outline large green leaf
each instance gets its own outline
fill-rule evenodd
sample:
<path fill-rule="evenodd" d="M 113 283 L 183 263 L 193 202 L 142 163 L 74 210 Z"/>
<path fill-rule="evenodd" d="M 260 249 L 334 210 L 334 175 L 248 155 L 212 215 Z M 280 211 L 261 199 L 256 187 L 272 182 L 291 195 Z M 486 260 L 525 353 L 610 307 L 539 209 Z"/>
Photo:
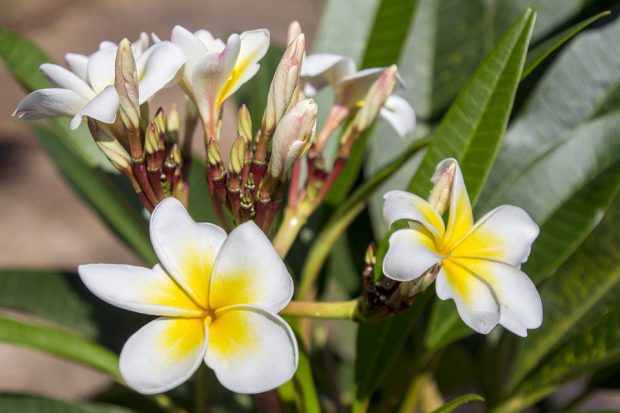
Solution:
<path fill-rule="evenodd" d="M 617 230 L 617 223 L 620 218 L 620 205 L 617 199 L 601 223 L 576 252 L 560 267 L 555 276 L 549 279 L 540 290 L 545 314 L 543 326 L 539 329 L 532 331 L 527 340 L 520 340 L 513 358 L 514 370 L 507 388 L 512 390 L 549 355 L 553 353 L 557 355 L 561 345 L 567 342 L 593 320 L 600 319 L 589 329 L 600 330 L 599 323 L 604 323 L 611 329 L 596 340 L 606 340 L 609 336 L 619 334 L 613 329 L 617 316 L 605 316 L 618 306 L 617 297 L 620 292 L 620 234 Z M 592 354 L 592 362 L 610 355 L 602 344 L 591 349 L 600 351 L 596 355 Z M 576 339 L 576 343 L 586 343 L 594 337 L 586 330 L 583 336 Z M 616 351 L 614 347 L 610 347 L 609 351 Z"/>
<path fill-rule="evenodd" d="M 513 26 L 485 59 L 449 110 L 439 126 L 432 134 L 433 141 L 409 187 L 411 192 L 424 195 L 429 191 L 431 184 L 430 179 L 439 161 L 451 157 L 456 158 L 461 166 L 472 202 L 475 203 L 488 175 L 507 124 L 516 91 L 521 75 L 526 53 L 535 19 L 535 12 L 528 10 Z"/>
<path fill-rule="evenodd" d="M 67 402 L 28 395 L 0 394 L 0 413 L 130 413 L 130 410 L 116 406 L 97 404 L 75 404 Z"/>
<path fill-rule="evenodd" d="M 60 171 L 83 198 L 96 210 L 109 226 L 115 232 L 144 260 L 150 265 L 156 263 L 157 259 L 152 248 L 148 235 L 146 220 L 121 193 L 118 187 L 112 184 L 105 174 L 89 166 L 68 149 L 65 142 L 59 138 L 58 134 L 50 130 L 36 127 L 35 132 L 39 138 L 39 142 L 53 160 Z"/>
<path fill-rule="evenodd" d="M 118 363 L 118 356 L 109 350 L 93 342 L 57 328 L 37 325 L 22 321 L 18 321 L 0 316 L 0 342 L 31 348 L 70 360 L 109 374 L 115 378 L 119 378 Z"/>

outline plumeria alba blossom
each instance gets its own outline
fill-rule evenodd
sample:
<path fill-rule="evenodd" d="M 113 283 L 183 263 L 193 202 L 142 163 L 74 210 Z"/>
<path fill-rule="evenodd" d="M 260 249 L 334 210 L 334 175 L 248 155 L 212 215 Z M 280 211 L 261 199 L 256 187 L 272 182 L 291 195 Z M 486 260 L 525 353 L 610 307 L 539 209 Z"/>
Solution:
<path fill-rule="evenodd" d="M 72 116 L 71 128 L 76 129 L 80 124 L 84 116 L 109 124 L 114 123 L 119 107 L 119 98 L 114 86 L 117 45 L 112 42 L 106 41 L 101 43 L 99 50 L 90 56 L 71 54 L 65 56 L 69 69 L 55 64 L 46 63 L 40 66 L 40 70 L 56 87 L 37 90 L 29 94 L 20 102 L 13 115 L 25 119 L 37 119 L 61 116 Z M 139 92 L 139 103 L 142 104 L 149 100 L 154 94 L 174 81 L 179 69 L 183 66 L 185 59 L 180 49 L 170 42 L 160 42 L 147 49 L 148 39 L 143 36 L 132 47 L 136 63 Z"/>
<path fill-rule="evenodd" d="M 304 83 L 304 93 L 309 96 L 313 96 L 322 88 L 329 86 L 334 90 L 336 104 L 353 109 L 363 105 L 366 94 L 373 83 L 387 68 L 373 68 L 357 71 L 355 63 L 348 57 L 327 53 L 320 53 L 307 56 L 302 65 L 301 76 Z M 381 116 L 388 121 L 397 133 L 403 138 L 415 128 L 415 114 L 413 109 L 406 100 L 396 94 L 392 94 L 387 100 L 380 112 Z M 404 81 L 398 76 L 395 93 L 398 93 L 404 89 Z"/>
<path fill-rule="evenodd" d="M 197 106 L 203 122 L 207 122 L 216 127 L 219 114 L 223 102 L 241 86 L 255 75 L 260 67 L 258 63 L 264 56 L 269 46 L 269 32 L 265 29 L 247 31 L 240 34 L 232 34 L 225 43 L 219 39 L 215 39 L 207 30 L 200 30 L 194 33 L 180 26 L 176 26 L 173 30 L 171 36 L 171 41 L 183 50 L 186 60 L 181 85 L 187 94 L 193 99 Z"/>
<path fill-rule="evenodd" d="M 386 194 L 383 213 L 388 225 L 400 220 L 410 221 L 409 228 L 394 231 L 389 240 L 389 247 L 383 263 L 383 272 L 389 278 L 400 281 L 409 281 L 419 277 L 436 264 L 440 266 L 436 281 L 436 292 L 440 299 L 453 299 L 462 320 L 475 331 L 485 334 L 492 330 L 498 323 L 519 336 L 527 336 L 527 329 L 538 328 L 542 322 L 542 303 L 535 286 L 526 274 L 520 270 L 521 264 L 527 260 L 533 242 L 539 234 L 539 228 L 522 208 L 509 205 L 498 206 L 474 224 L 471 206 L 460 169 L 455 159 L 446 159 L 438 165 L 434 180 L 447 175 L 452 177 L 447 227 L 437 211 L 424 198 L 402 191 L 391 191 Z"/>
<path fill-rule="evenodd" d="M 122 308 L 159 317 L 138 330 L 125 344 L 120 355 L 120 371 L 126 382 L 138 391 L 147 394 L 160 393 L 175 387 L 188 379 L 204 360 L 225 387 L 238 393 L 259 393 L 276 387 L 291 379 L 297 367 L 298 351 L 295 338 L 289 326 L 276 314 L 288 304 L 293 295 L 293 281 L 284 264 L 263 232 L 251 220 L 239 226 L 228 235 L 218 226 L 207 223 L 195 223 L 179 201 L 174 198 L 166 198 L 153 211 L 150 221 L 151 241 L 161 264 L 151 269 L 127 265 L 98 264 L 82 265 L 78 269 L 81 279 L 92 292 L 105 301 Z"/>

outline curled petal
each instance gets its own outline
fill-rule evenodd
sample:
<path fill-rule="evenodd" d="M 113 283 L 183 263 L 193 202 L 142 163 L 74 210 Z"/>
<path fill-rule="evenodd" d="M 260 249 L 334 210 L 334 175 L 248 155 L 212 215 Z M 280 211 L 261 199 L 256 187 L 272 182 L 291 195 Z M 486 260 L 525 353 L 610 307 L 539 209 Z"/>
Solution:
<path fill-rule="evenodd" d="M 210 338 L 205 360 L 208 366 L 213 369 L 220 383 L 231 391 L 250 394 L 264 392 L 280 386 L 292 378 L 298 363 L 298 352 L 296 340 L 289 326 L 279 316 L 251 306 L 237 306 L 218 313 L 209 328 Z"/>
<path fill-rule="evenodd" d="M 396 231 L 390 236 L 388 249 L 383 262 L 383 273 L 389 278 L 399 281 L 409 281 L 417 278 L 441 260 L 441 255 L 436 252 L 434 240 L 427 231 L 420 227 L 419 230 L 413 229 L 405 229 Z"/>
<path fill-rule="evenodd" d="M 243 32 L 240 36 L 240 46 L 238 56 L 234 65 L 234 70 L 231 75 L 224 84 L 218 98 L 220 104 L 235 92 L 239 87 L 245 83 L 255 75 L 259 68 L 258 62 L 262 59 L 268 50 L 270 37 L 266 28 Z"/>
<path fill-rule="evenodd" d="M 482 334 L 488 334 L 500 321 L 500 309 L 496 299 L 488 285 L 473 273 L 467 269 L 448 260 L 445 260 L 435 282 L 437 295 L 441 300 L 454 299 L 459 315 L 466 325 L 467 325 L 475 331 Z"/>
<path fill-rule="evenodd" d="M 336 98 L 343 106 L 354 106 L 358 105 L 365 100 L 366 96 L 374 82 L 386 72 L 391 69 L 389 68 L 371 68 L 358 71 L 342 78 L 337 86 L 336 93 Z M 396 73 L 394 92 L 398 92 L 404 89 L 404 82 L 399 74 Z"/>
<path fill-rule="evenodd" d="M 70 125 L 71 129 L 75 129 L 80 125 L 83 115 L 99 121 L 109 124 L 114 123 L 119 106 L 119 98 L 114 86 L 113 85 L 105 88 L 95 97 L 78 113 L 73 118 Z"/>
<path fill-rule="evenodd" d="M 234 229 L 223 244 L 216 261 L 212 276 L 209 303 L 212 308 L 218 309 L 241 304 L 249 304 L 258 306 L 274 313 L 279 311 L 287 305 L 293 296 L 293 284 L 292 279 L 286 267 L 269 240 L 256 224 L 251 220 Z"/>
<path fill-rule="evenodd" d="M 443 236 L 444 232 L 444 224 L 442 218 L 432 206 L 424 199 L 408 192 L 398 190 L 394 190 L 384 194 L 383 216 L 386 223 L 390 225 L 399 220 L 408 220 L 417 222 L 421 224 L 427 229 L 437 236 Z"/>
<path fill-rule="evenodd" d="M 185 56 L 184 81 L 187 87 L 190 87 L 193 71 L 196 63 L 208 50 L 204 44 L 193 33 L 181 26 L 177 25 L 173 29 L 171 36 L 171 41 L 180 48 Z"/>
<path fill-rule="evenodd" d="M 139 313 L 162 316 L 200 316 L 203 312 L 159 265 L 151 269 L 128 265 L 102 264 L 79 265 L 78 270 L 81 279 L 90 291 L 103 300 L 115 306 Z"/>
<path fill-rule="evenodd" d="M 72 90 L 85 98 L 89 100 L 93 98 L 95 94 L 88 84 L 77 75 L 70 71 L 58 65 L 45 63 L 47 64 L 41 64 L 40 69 L 45 76 L 53 83 L 60 88 Z"/>
<path fill-rule="evenodd" d="M 219 250 L 226 237 L 225 231 L 216 225 L 205 223 L 195 223 L 180 202 L 175 198 L 170 197 L 160 202 L 151 215 L 150 226 L 151 242 L 160 261 L 167 271 L 187 293 L 191 297 L 199 304 L 203 306 L 207 306 L 209 284 L 214 263 Z"/>
<path fill-rule="evenodd" d="M 308 96 L 312 96 L 324 87 L 329 85 L 334 89 L 342 78 L 355 73 L 356 67 L 352 59 L 340 55 L 325 53 L 309 54 L 303 61 L 301 69 L 301 76 L 306 80 L 305 92 Z"/>
<path fill-rule="evenodd" d="M 517 267 L 527 260 L 533 243 L 539 233 L 539 228 L 524 210 L 516 206 L 504 205 L 493 210 L 480 219 L 465 238 L 454 248 L 453 256 L 479 258 L 502 262 Z"/>
<path fill-rule="evenodd" d="M 415 112 L 406 100 L 400 96 L 392 95 L 387 100 L 383 108 L 381 109 L 380 114 L 386 121 L 388 121 L 400 137 L 404 137 L 414 130 L 416 122 Z"/>
<path fill-rule="evenodd" d="M 157 92 L 173 82 L 179 70 L 183 65 L 185 61 L 185 57 L 180 48 L 170 42 L 164 41 L 153 46 L 137 59 L 136 64 L 139 82 L 139 103 L 142 104 L 147 101 Z"/>
<path fill-rule="evenodd" d="M 466 259 L 458 258 L 458 262 L 487 283 L 490 287 L 499 303 L 501 315 L 499 323 L 515 334 L 523 337 L 527 336 L 527 329 L 532 329 L 540 327 L 543 317 L 542 302 L 539 294 L 534 284 L 526 274 L 518 269 L 504 263 L 478 259 Z"/>
<path fill-rule="evenodd" d="M 191 377 L 203 361 L 206 352 L 208 332 L 203 318 L 172 318 L 164 317 L 152 321 L 133 334 L 125 344 L 120 355 L 119 365 L 121 374 L 127 384 L 139 392 L 145 394 L 162 393 L 179 385 Z"/>
<path fill-rule="evenodd" d="M 98 93 L 107 87 L 114 84 L 115 74 L 115 62 L 117 50 L 116 47 L 107 47 L 93 54 L 88 61 L 88 82 L 93 90 Z"/>
<path fill-rule="evenodd" d="M 220 39 L 214 38 L 212 34 L 208 31 L 203 29 L 204 30 L 197 30 L 194 34 L 206 47 L 208 51 L 221 52 L 225 46 L 224 42 Z"/>
<path fill-rule="evenodd" d="M 453 174 L 453 179 L 451 185 L 449 215 L 444 244 L 448 245 L 453 245 L 464 237 L 471 229 L 473 225 L 473 215 L 471 205 L 465 185 L 462 173 L 457 161 L 453 159 L 446 159 L 438 164 L 434 177 L 440 176 L 447 171 L 451 170 Z"/>
<path fill-rule="evenodd" d="M 21 119 L 26 119 L 30 120 L 61 116 L 73 116 L 82 109 L 87 102 L 85 98 L 72 90 L 56 88 L 48 88 L 35 91 L 29 94 L 22 100 L 14 111 L 13 115 Z"/>
<path fill-rule="evenodd" d="M 88 56 L 73 53 L 69 53 L 65 55 L 65 60 L 70 71 L 74 73 L 87 83 L 88 79 Z"/>

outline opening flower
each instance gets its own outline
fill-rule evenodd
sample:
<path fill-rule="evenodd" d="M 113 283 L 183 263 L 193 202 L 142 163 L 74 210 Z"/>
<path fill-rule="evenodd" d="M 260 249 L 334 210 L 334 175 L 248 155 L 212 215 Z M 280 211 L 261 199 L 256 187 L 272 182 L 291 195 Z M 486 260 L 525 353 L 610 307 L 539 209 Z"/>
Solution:
<path fill-rule="evenodd" d="M 25 119 L 38 119 L 61 116 L 72 116 L 71 129 L 77 129 L 84 115 L 110 125 L 115 121 L 119 106 L 119 98 L 114 86 L 115 74 L 115 62 L 118 45 L 106 41 L 101 44 L 99 50 L 90 56 L 67 54 L 66 58 L 69 68 L 47 63 L 40 66 L 40 70 L 56 87 L 37 90 L 29 94 L 20 102 L 13 115 Z M 171 42 L 161 42 L 144 50 L 149 40 L 142 37 L 132 48 L 136 61 L 137 75 L 139 86 L 139 104 L 145 103 L 157 92 L 173 81 L 177 73 L 184 63 L 184 57 L 181 51 Z"/>
<path fill-rule="evenodd" d="M 352 110 L 357 109 L 364 105 L 364 98 L 372 85 L 388 68 L 371 68 L 357 71 L 355 63 L 348 57 L 327 53 L 320 53 L 308 55 L 302 63 L 301 76 L 304 82 L 304 91 L 306 95 L 312 96 L 328 85 L 333 89 L 335 96 L 335 104 Z M 389 123 L 402 138 L 415 128 L 415 114 L 413 109 L 405 99 L 398 95 L 404 88 L 404 82 L 401 77 L 397 76 L 397 83 L 394 92 L 386 101 L 379 114 Z"/>
<path fill-rule="evenodd" d="M 383 212 L 386 222 L 390 225 L 399 220 L 410 221 L 409 228 L 394 231 L 389 240 L 389 247 L 383 263 L 383 272 L 389 278 L 400 281 L 409 281 L 419 277 L 435 265 L 441 265 L 436 281 L 436 292 L 441 300 L 454 299 L 461 319 L 475 331 L 485 334 L 492 330 L 498 323 L 517 335 L 527 336 L 527 329 L 538 328 L 542 322 L 542 303 L 536 287 L 526 274 L 520 270 L 521 264 L 527 260 L 533 242 L 539 234 L 539 228 L 523 209 L 509 205 L 498 206 L 474 224 L 471 206 L 460 169 L 455 159 L 447 159 L 438 164 L 436 176 L 452 175 L 449 202 L 449 214 L 447 226 L 434 208 L 424 198 L 402 191 L 391 191 L 386 194 Z"/>
<path fill-rule="evenodd" d="M 136 312 L 160 316 L 137 331 L 125 344 L 120 355 L 120 371 L 127 383 L 138 391 L 147 394 L 163 392 L 175 387 L 189 378 L 204 360 L 225 387 L 238 393 L 257 393 L 272 389 L 288 381 L 297 369 L 298 353 L 296 340 L 289 326 L 276 314 L 288 304 L 293 295 L 293 282 L 284 264 L 263 232 L 251 221 L 241 224 L 228 235 L 218 226 L 207 223 L 195 223 L 178 200 L 168 197 L 153 210 L 150 222 L 151 241 L 162 264 L 151 269 L 127 265 L 97 264 L 83 265 L 78 268 L 81 279 L 94 294 L 111 304 Z"/>

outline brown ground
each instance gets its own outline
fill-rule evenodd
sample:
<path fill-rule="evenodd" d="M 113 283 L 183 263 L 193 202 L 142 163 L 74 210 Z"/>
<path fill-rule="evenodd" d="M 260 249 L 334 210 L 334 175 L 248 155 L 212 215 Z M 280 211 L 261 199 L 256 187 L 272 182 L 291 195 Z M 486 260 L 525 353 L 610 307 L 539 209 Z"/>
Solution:
<path fill-rule="evenodd" d="M 0 267 L 51 267 L 71 269 L 82 263 L 99 262 L 134 263 L 138 262 L 69 188 L 37 145 L 25 122 L 11 118 L 10 114 L 24 94 L 4 68 L 0 66 L 0 240 Z M 315 32 L 323 0 L 228 0 L 224 1 L 204 0 L 137 0 L 131 1 L 113 0 L 99 1 L 77 0 L 0 0 L 0 24 L 26 36 L 38 44 L 57 61 L 61 61 L 66 52 L 88 53 L 94 51 L 101 40 L 107 39 L 117 41 L 124 37 L 135 40 L 140 31 L 154 32 L 167 39 L 174 24 L 180 24 L 191 30 L 206 28 L 216 35 L 225 38 L 229 33 L 262 27 L 269 28 L 274 42 L 285 43 L 288 22 L 298 19 L 310 39 Z M 89 370 L 28 350 L 0 345 L 0 390 L 27 391 L 69 399 L 80 399 L 107 384 L 104 377 Z M 61 371 L 63 380 L 57 380 Z"/>

